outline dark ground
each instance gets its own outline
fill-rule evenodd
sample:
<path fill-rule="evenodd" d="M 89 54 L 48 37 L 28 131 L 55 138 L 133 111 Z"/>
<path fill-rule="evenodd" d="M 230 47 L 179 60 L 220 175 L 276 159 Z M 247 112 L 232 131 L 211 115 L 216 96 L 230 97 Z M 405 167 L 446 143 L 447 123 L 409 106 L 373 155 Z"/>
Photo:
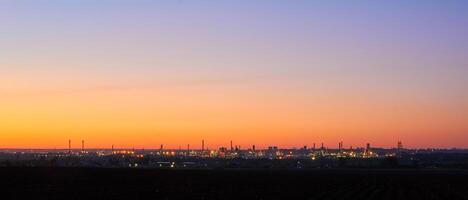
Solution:
<path fill-rule="evenodd" d="M 448 200 L 459 199 L 468 199 L 468 171 L 452 170 L 336 170 L 190 170 L 115 169 L 90 168 L 0 168 L 0 189 L 1 194 L 0 199 L 102 199 L 419 199 L 423 200 L 438 199 Z"/>

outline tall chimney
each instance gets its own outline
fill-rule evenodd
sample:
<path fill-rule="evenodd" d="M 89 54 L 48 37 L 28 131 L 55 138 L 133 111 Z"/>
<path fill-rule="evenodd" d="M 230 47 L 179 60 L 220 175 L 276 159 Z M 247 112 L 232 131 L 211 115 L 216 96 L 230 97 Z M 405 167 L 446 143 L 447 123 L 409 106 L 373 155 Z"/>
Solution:
<path fill-rule="evenodd" d="M 202 142 L 202 151 L 204 151 L 205 147 L 204 149 L 205 145 L 204 147 L 205 144 L 203 139 Z"/>

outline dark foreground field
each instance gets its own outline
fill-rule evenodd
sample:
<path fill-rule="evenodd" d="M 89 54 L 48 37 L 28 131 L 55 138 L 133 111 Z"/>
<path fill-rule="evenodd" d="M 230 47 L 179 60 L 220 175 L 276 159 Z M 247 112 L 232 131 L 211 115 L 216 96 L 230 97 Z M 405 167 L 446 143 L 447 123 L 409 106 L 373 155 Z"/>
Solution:
<path fill-rule="evenodd" d="M 313 170 L 309 171 L 239 170 L 167 170 L 76 168 L 0 168 L 0 181 L 1 194 L 0 199 L 18 199 L 22 198 L 37 199 L 178 199 L 342 199 L 419 199 L 423 200 L 436 199 L 468 199 L 468 171 L 429 171 L 395 170 Z"/>

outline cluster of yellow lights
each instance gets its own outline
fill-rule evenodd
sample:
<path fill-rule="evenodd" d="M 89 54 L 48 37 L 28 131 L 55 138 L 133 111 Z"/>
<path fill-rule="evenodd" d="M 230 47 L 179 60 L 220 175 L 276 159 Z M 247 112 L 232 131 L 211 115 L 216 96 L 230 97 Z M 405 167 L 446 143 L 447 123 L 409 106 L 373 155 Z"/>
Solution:
<path fill-rule="evenodd" d="M 312 160 L 314 160 L 316 159 L 318 155 L 324 156 L 339 157 L 337 158 L 344 157 L 349 157 L 354 158 L 358 157 L 365 158 L 373 158 L 378 157 L 380 156 L 376 153 L 371 151 L 368 152 L 358 153 L 351 151 L 348 152 L 344 151 L 345 152 L 333 153 L 325 153 L 323 152 L 319 154 L 315 153 L 312 153 L 308 156 L 310 156 Z M 395 156 L 394 152 L 390 154 L 389 154 L 384 155 L 388 157 L 391 156 Z"/>
<path fill-rule="evenodd" d="M 166 152 L 162 152 L 162 155 L 172 156 L 176 155 L 176 152 L 172 151 L 164 151 Z"/>
<path fill-rule="evenodd" d="M 119 154 L 128 155 L 132 155 L 136 153 L 134 151 L 122 150 L 120 151 L 113 151 L 113 154 Z"/>

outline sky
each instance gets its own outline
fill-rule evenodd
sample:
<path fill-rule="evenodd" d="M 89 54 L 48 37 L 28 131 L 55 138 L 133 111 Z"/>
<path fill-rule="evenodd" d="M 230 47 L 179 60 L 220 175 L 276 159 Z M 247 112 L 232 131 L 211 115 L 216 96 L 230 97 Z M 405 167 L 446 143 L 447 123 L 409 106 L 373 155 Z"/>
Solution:
<path fill-rule="evenodd" d="M 345 146 L 364 146 L 369 142 L 372 146 L 395 147 L 399 140 L 408 148 L 468 148 L 468 1 L 446 0 L 339 1 L 335 0 L 192 0 L 99 0 L 0 0 L 0 148 L 67 148 L 69 138 L 78 146 L 83 139 L 89 147 L 108 148 L 112 145 L 122 148 L 157 148 L 161 143 L 169 148 L 190 145 L 199 149 L 202 138 L 210 149 L 229 145 L 230 140 L 242 147 L 256 146 L 262 148 L 275 145 L 284 148 L 323 143 L 332 149 L 342 140 Z"/>

